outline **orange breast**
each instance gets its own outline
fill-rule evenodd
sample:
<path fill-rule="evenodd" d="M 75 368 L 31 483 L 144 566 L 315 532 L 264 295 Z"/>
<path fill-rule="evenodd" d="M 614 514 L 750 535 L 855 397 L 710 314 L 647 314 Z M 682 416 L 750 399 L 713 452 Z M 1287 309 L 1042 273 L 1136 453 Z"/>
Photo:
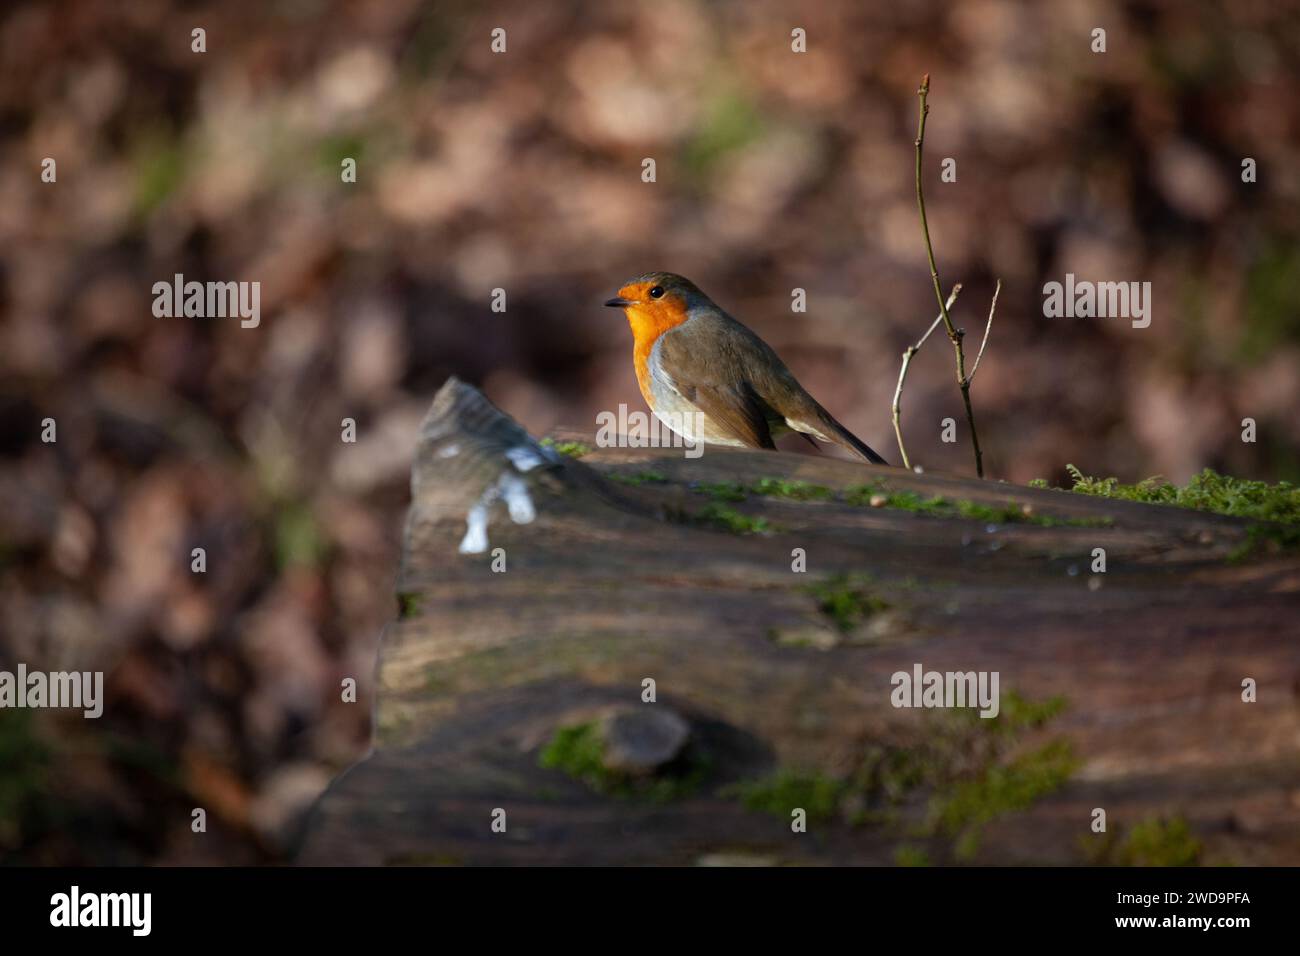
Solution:
<path fill-rule="evenodd" d="M 654 405 L 651 387 L 651 377 L 648 362 L 655 343 L 663 333 L 685 322 L 688 317 L 687 311 L 676 303 L 654 303 L 626 309 L 626 314 L 634 336 L 634 366 L 640 390 L 648 405 L 653 409 Z"/>
<path fill-rule="evenodd" d="M 653 345 L 656 338 L 636 338 L 633 355 L 635 372 L 640 390 L 648 405 L 653 409 L 654 403 L 650 386 L 650 372 L 648 364 Z"/>

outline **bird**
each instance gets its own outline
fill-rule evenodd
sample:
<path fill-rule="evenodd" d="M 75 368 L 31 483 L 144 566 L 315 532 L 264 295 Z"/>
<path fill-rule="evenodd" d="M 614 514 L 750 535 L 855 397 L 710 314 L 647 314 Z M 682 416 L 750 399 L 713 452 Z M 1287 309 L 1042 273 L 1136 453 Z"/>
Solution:
<path fill-rule="evenodd" d="M 721 309 L 690 280 L 670 272 L 650 272 L 627 281 L 604 306 L 623 309 L 634 338 L 633 363 L 641 393 L 655 416 L 687 441 L 752 448 L 775 449 L 774 436 L 790 431 L 801 433 L 814 445 L 813 439 L 841 446 L 868 463 L 886 464 L 885 460 L 835 419 L 803 387 L 771 347 L 747 327 Z"/>

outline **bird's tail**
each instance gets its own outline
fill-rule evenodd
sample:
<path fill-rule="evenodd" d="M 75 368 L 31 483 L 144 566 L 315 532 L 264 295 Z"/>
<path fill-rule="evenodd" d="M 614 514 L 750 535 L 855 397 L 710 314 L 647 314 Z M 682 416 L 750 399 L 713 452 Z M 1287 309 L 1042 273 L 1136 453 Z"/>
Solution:
<path fill-rule="evenodd" d="M 822 410 L 823 423 L 826 427 L 826 435 L 829 440 L 849 450 L 867 462 L 875 464 L 888 465 L 887 461 L 843 426 L 828 413 Z"/>

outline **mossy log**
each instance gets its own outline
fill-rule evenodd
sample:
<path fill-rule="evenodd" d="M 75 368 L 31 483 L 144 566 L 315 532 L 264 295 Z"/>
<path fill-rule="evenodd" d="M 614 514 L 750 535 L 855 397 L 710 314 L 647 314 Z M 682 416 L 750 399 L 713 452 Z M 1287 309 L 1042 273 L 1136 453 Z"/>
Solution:
<path fill-rule="evenodd" d="M 420 434 L 398 591 L 400 611 L 380 643 L 373 752 L 334 781 L 313 812 L 299 859 L 307 864 L 451 864 L 931 863 L 1300 862 L 1300 560 L 1283 552 L 1239 558 L 1249 538 L 1245 522 L 1212 514 L 858 464 L 829 457 L 710 448 L 693 460 L 678 449 L 592 449 L 578 460 L 539 443 L 469 386 L 451 379 L 438 394 Z M 998 672 L 1003 704 L 998 718 L 893 705 L 892 674 L 924 671 Z M 1242 700 L 1246 680 L 1258 689 L 1255 703 Z"/>

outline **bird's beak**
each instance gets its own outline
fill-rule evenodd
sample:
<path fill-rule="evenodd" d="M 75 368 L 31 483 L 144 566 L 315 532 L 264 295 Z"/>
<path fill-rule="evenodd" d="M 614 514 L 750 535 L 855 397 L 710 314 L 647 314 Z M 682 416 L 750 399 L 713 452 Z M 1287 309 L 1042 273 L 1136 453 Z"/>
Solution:
<path fill-rule="evenodd" d="M 633 301 L 621 296 L 615 296 L 604 303 L 605 306 L 623 308 L 635 304 Z"/>

